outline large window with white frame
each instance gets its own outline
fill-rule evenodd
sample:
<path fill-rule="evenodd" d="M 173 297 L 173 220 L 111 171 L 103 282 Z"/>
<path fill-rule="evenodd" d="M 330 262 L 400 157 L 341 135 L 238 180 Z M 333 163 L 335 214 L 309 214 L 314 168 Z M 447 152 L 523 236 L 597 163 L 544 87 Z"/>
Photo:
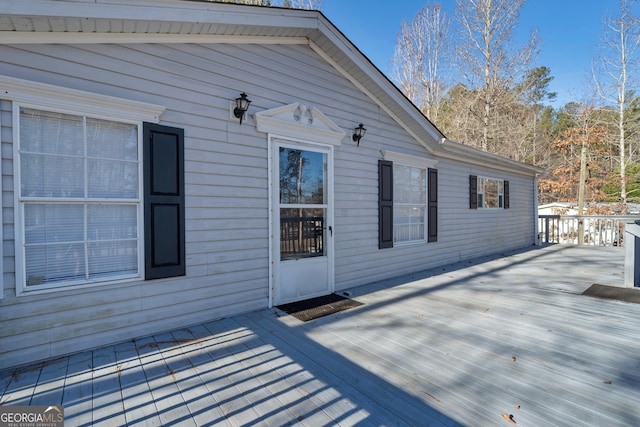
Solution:
<path fill-rule="evenodd" d="M 47 108 L 16 105 L 18 137 L 14 143 L 17 202 L 16 233 L 18 268 L 17 276 L 23 290 L 34 290 L 73 285 L 97 283 L 141 276 L 140 248 L 141 212 L 141 164 L 140 123 L 109 119 L 72 112 L 57 112 Z"/>
<path fill-rule="evenodd" d="M 425 235 L 427 204 L 427 172 L 425 168 L 395 163 L 393 167 L 393 192 L 394 196 L 393 209 L 393 238 L 394 244 L 414 242 L 425 240 Z"/>

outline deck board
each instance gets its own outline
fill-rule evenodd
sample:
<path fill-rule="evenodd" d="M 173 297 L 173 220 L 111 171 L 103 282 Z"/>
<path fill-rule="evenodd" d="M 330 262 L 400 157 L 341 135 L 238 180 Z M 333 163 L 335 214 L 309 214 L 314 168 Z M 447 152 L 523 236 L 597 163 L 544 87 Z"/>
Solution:
<path fill-rule="evenodd" d="M 163 351 L 168 345 L 175 346 L 165 343 L 173 341 L 169 333 L 135 340 L 138 346 L 148 347 L 155 350 L 147 353 L 139 360 L 149 387 L 152 401 L 155 405 L 161 424 L 165 425 L 177 422 L 186 426 L 195 425 L 181 392 L 177 385 L 177 378 L 171 367 L 171 363 L 172 353 Z"/>
<path fill-rule="evenodd" d="M 115 346 L 115 352 L 120 374 L 120 382 L 121 386 L 125 417 L 128 425 L 146 425 L 150 426 L 161 425 L 161 421 L 152 397 L 149 385 L 140 363 L 135 341 L 128 341 Z"/>
<path fill-rule="evenodd" d="M 291 381 L 289 377 L 294 377 L 304 371 L 297 367 L 288 359 L 271 347 L 263 343 L 252 345 L 242 342 L 235 356 L 241 367 L 254 378 L 258 380 L 258 384 L 252 384 L 253 388 L 243 387 L 253 407 L 259 415 L 258 420 L 266 425 L 286 425 L 295 420 L 307 425 L 308 419 L 298 419 L 295 405 L 297 401 L 306 402 L 305 392 L 299 388 L 295 387 L 295 381 Z M 241 326 L 233 323 L 231 319 L 226 319 L 219 323 L 207 325 L 210 330 L 216 330 Z M 316 412 L 318 407 L 312 406 L 301 413 Z M 326 424 L 331 419 L 325 418 L 318 421 L 319 425 Z M 313 402 L 307 402 L 308 405 L 313 405 Z M 311 384 L 304 384 L 305 387 Z"/>
<path fill-rule="evenodd" d="M 92 425 L 97 425 L 109 423 L 120 425 L 126 425 L 126 420 L 124 414 L 124 407 L 122 397 L 122 392 L 119 380 L 119 370 L 115 353 L 115 346 L 107 346 L 95 350 L 93 354 L 92 385 L 93 394 L 92 407 Z M 73 420 L 75 414 L 69 414 L 65 413 L 65 419 L 70 415 Z"/>
<path fill-rule="evenodd" d="M 0 401 L 1 405 L 26 406 L 30 404 L 34 391 L 36 385 L 42 369 L 42 364 L 25 367 L 17 371 L 10 371 L 3 373 L 3 377 L 6 377 L 10 379 L 9 383 L 6 388 Z"/>
<path fill-rule="evenodd" d="M 594 283 L 622 286 L 624 253 L 621 249 L 554 246 L 452 265 L 351 289 L 351 297 L 364 305 L 306 323 L 274 309 L 258 311 L 101 348 L 0 373 L 0 403 L 4 405 L 64 404 L 67 425 L 210 425 L 230 427 L 250 425 L 445 426 L 509 425 L 501 414 L 512 415 L 518 426 L 619 426 L 640 425 L 640 344 L 637 320 L 640 316 L 640 304 L 592 298 L 580 294 Z"/>
<path fill-rule="evenodd" d="M 69 358 L 63 357 L 52 361 L 42 368 L 33 396 L 29 404 L 32 406 L 55 405 L 61 405 L 63 398 L 64 383 L 67 372 Z"/>
<path fill-rule="evenodd" d="M 73 427 L 85 425 L 88 426 L 92 424 L 92 401 L 93 397 L 92 376 L 92 370 L 91 372 L 93 354 L 90 350 L 86 352 L 77 353 L 70 356 L 64 386 L 64 390 L 62 402 L 66 412 L 74 414 L 73 418 L 66 421 L 65 425 L 69 427 Z"/>

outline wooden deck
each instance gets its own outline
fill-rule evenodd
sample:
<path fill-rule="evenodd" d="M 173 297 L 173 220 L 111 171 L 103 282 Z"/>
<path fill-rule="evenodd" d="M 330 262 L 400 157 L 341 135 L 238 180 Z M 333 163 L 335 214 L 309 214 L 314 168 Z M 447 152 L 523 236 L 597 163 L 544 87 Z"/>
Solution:
<path fill-rule="evenodd" d="M 85 425 L 257 425 L 278 426 L 287 424 L 360 426 L 397 425 L 497 426 L 510 424 L 502 415 L 510 415 L 519 426 L 640 426 L 640 305 L 579 295 L 593 283 L 623 286 L 623 250 L 618 248 L 551 246 L 496 258 L 458 264 L 353 289 L 351 297 L 365 304 L 338 314 L 304 323 L 273 309 L 242 315 L 102 348 L 0 373 L 0 402 L 4 405 L 64 405 L 66 426 Z"/>

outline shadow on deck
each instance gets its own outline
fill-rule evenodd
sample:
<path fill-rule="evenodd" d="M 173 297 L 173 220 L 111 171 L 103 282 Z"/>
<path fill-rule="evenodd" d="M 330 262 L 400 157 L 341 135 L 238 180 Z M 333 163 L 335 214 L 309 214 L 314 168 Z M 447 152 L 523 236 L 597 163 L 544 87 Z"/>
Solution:
<path fill-rule="evenodd" d="M 596 299 L 580 295 L 594 283 L 622 286 L 624 250 L 616 248 L 553 246 L 451 265 L 352 289 L 352 297 L 365 305 L 305 323 L 272 308 L 110 346 L 0 373 L 1 405 L 64 405 L 66 426 L 79 425 L 380 425 L 509 425 L 509 415 L 520 425 L 640 425 L 640 345 L 636 328 L 640 305 Z"/>

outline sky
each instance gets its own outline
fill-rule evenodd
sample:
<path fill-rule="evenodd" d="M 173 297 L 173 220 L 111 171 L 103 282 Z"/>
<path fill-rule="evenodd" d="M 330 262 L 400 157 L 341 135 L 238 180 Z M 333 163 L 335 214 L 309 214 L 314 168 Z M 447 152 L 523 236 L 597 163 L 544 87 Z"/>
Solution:
<path fill-rule="evenodd" d="M 557 98 L 552 105 L 559 108 L 568 102 L 585 100 L 586 93 L 584 88 L 591 80 L 591 66 L 597 46 L 602 44 L 602 25 L 603 17 L 617 14 L 617 0 L 528 0 L 521 10 L 519 24 L 516 36 L 527 38 L 532 28 L 537 28 L 542 43 L 540 52 L 533 66 L 547 66 L 554 78 L 550 85 L 550 92 L 557 92 Z M 396 36 L 403 20 L 410 21 L 426 3 L 441 3 L 448 17 L 453 19 L 455 10 L 455 0 L 324 0 L 322 10 L 326 17 L 365 55 L 385 74 L 390 75 L 390 61 L 393 55 Z"/>

